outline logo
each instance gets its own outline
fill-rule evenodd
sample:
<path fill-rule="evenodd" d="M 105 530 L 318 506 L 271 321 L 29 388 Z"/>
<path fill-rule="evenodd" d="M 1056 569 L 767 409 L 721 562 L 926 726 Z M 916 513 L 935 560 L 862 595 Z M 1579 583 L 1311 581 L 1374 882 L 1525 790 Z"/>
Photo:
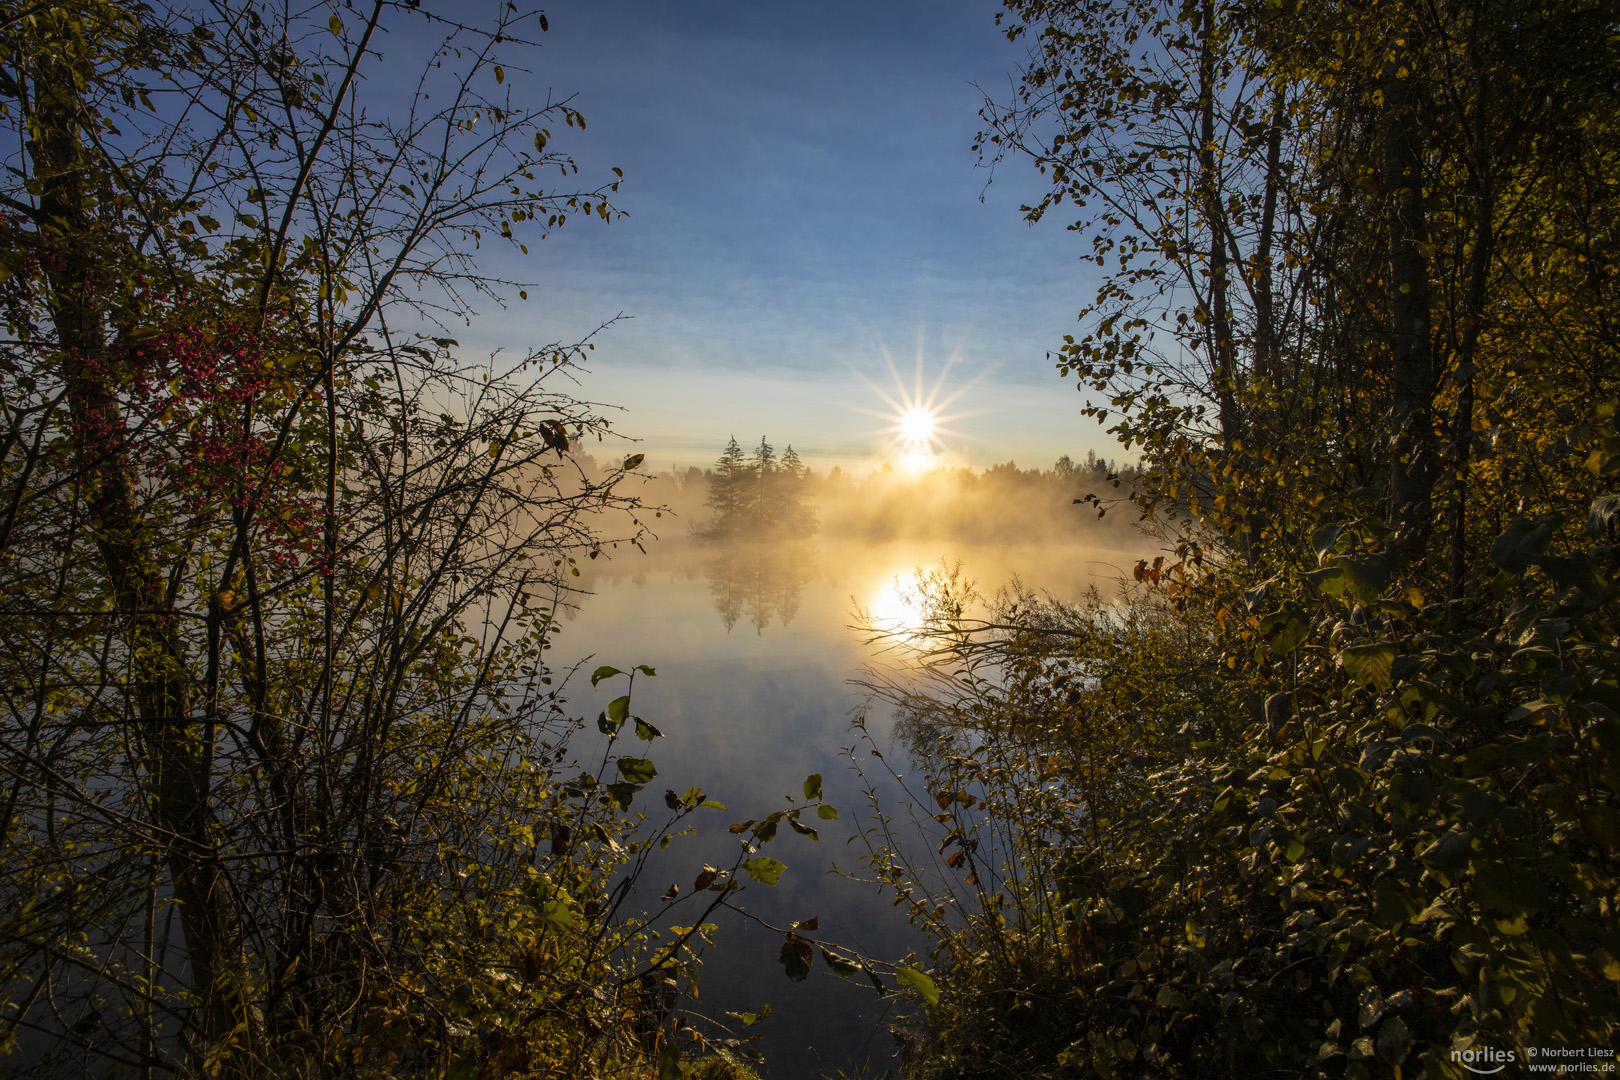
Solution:
<path fill-rule="evenodd" d="M 1513 1050 L 1503 1051 L 1488 1047 L 1472 1047 L 1466 1050 L 1453 1049 L 1450 1054 L 1452 1062 L 1461 1064 L 1468 1071 L 1478 1075 L 1492 1075 L 1502 1072 L 1508 1063 L 1517 1061 L 1517 1052 Z"/>

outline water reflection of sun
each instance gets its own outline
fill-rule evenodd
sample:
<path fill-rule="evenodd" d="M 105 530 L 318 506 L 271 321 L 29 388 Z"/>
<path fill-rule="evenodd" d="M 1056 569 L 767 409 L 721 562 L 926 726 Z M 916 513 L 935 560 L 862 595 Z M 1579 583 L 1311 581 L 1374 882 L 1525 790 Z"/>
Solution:
<path fill-rule="evenodd" d="M 868 610 L 874 629 L 908 638 L 922 630 L 925 616 L 914 595 L 908 595 L 909 590 L 903 590 L 898 575 L 888 579 L 872 596 Z"/>

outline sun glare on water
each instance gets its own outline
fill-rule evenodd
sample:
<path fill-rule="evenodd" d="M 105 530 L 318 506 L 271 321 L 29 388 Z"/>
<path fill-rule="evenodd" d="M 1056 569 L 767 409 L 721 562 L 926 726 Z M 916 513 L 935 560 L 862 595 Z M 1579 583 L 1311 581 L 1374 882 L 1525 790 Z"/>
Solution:
<path fill-rule="evenodd" d="M 900 578 L 896 576 L 890 578 L 872 598 L 868 611 L 874 628 L 890 635 L 897 635 L 903 639 L 909 639 L 921 630 L 924 620 L 924 614 L 917 605 L 914 597 L 907 596 L 900 586 Z"/>

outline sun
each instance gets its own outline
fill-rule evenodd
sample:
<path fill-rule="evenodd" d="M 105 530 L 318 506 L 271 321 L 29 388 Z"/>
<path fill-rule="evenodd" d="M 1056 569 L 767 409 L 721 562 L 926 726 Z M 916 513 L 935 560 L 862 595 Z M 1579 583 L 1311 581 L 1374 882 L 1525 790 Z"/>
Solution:
<path fill-rule="evenodd" d="M 929 386 L 925 385 L 923 357 L 919 349 L 913 383 L 909 388 L 886 349 L 884 357 L 895 391 L 893 395 L 863 375 L 857 375 L 889 408 L 889 412 L 855 407 L 887 423 L 880 433 L 887 436 L 892 461 L 910 472 L 923 473 L 938 467 L 948 438 L 960 436 L 948 426 L 949 422 L 974 414 L 970 412 L 949 413 L 945 411 L 976 383 L 976 379 L 948 394 L 943 390 L 952 366 L 960 362 L 959 356 L 951 356 Z"/>
<path fill-rule="evenodd" d="M 936 428 L 936 422 L 933 413 L 925 407 L 914 406 L 903 413 L 899 421 L 900 436 L 907 442 L 913 444 L 927 444 L 931 442 Z"/>

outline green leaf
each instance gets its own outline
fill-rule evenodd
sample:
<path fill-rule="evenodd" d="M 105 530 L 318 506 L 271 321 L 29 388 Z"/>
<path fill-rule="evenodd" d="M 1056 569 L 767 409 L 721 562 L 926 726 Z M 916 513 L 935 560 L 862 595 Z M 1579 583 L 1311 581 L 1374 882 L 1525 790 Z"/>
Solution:
<path fill-rule="evenodd" d="M 1340 654 L 1341 663 L 1348 674 L 1362 686 L 1369 686 L 1379 690 L 1387 690 L 1391 684 L 1391 669 L 1396 653 L 1394 646 L 1387 643 L 1373 644 L 1347 647 Z"/>
<path fill-rule="evenodd" d="M 1441 836 L 1418 855 L 1419 859 L 1431 869 L 1447 874 L 1452 874 L 1466 866 L 1472 855 L 1473 830 L 1457 827 Z"/>
<path fill-rule="evenodd" d="M 638 739 L 649 742 L 655 739 L 663 737 L 661 731 L 641 718 L 635 717 L 635 728 Z"/>
<path fill-rule="evenodd" d="M 761 1008 L 759 1013 L 747 1012 L 727 1012 L 726 1015 L 736 1019 L 745 1027 L 754 1026 L 770 1017 L 773 1008 L 767 1002 Z"/>
<path fill-rule="evenodd" d="M 597 686 L 599 682 L 614 675 L 623 674 L 621 670 L 611 666 L 604 665 L 597 668 L 591 676 L 591 684 L 593 688 Z"/>
<path fill-rule="evenodd" d="M 1318 570 L 1305 573 L 1302 577 L 1316 586 L 1322 594 L 1332 596 L 1342 595 L 1347 581 L 1343 566 L 1335 564 Z"/>
<path fill-rule="evenodd" d="M 619 772 L 627 782 L 638 784 L 645 784 L 649 782 L 657 775 L 657 771 L 652 761 L 644 758 L 621 757 L 616 763 Z"/>
<path fill-rule="evenodd" d="M 659 1050 L 658 1057 L 658 1080 L 680 1080 L 681 1071 L 680 1066 L 680 1053 L 678 1044 L 670 1041 L 665 1043 Z"/>
<path fill-rule="evenodd" d="M 622 466 L 625 471 L 633 470 L 639 467 L 645 460 L 645 454 L 641 453 L 628 456 L 624 460 Z"/>
<path fill-rule="evenodd" d="M 703 807 L 714 808 L 724 810 L 729 809 L 726 805 L 716 800 L 708 799 L 700 802 L 696 805 Z"/>
<path fill-rule="evenodd" d="M 1261 623 L 1259 629 L 1262 636 L 1269 637 L 1272 654 L 1279 657 L 1291 652 L 1307 638 L 1309 633 L 1309 624 L 1295 612 L 1284 609 L 1266 617 Z"/>
<path fill-rule="evenodd" d="M 656 672 L 650 665 L 641 664 L 635 666 L 635 670 L 640 672 L 649 677 L 656 677 Z"/>
<path fill-rule="evenodd" d="M 1535 871 L 1522 867 L 1516 868 L 1492 862 L 1475 866 L 1473 895 L 1478 903 L 1489 910 L 1511 917 L 1535 914 L 1549 907 L 1550 899 L 1546 888 Z"/>
<path fill-rule="evenodd" d="M 561 900 L 554 899 L 546 901 L 543 907 L 543 915 L 545 920 L 549 925 L 558 930 L 565 930 L 573 926 L 575 922 L 575 916 L 570 906 Z"/>
<path fill-rule="evenodd" d="M 932 980 L 919 969 L 910 967 L 899 967 L 895 973 L 897 982 L 916 991 L 931 1005 L 937 1005 L 939 1001 L 939 993 Z"/>
<path fill-rule="evenodd" d="M 503 68 L 497 64 L 493 69 L 497 84 L 501 84 L 504 83 L 505 74 Z"/>
<path fill-rule="evenodd" d="M 335 36 L 341 37 L 343 32 L 343 24 L 337 15 L 333 14 L 329 19 L 328 24 L 330 32 Z"/>
<path fill-rule="evenodd" d="M 622 809 L 628 811 L 635 794 L 641 790 L 642 785 L 621 781 L 606 785 L 606 790 Z"/>
<path fill-rule="evenodd" d="M 1404 1062 L 1412 1042 L 1410 1033 L 1403 1020 L 1398 1017 L 1389 1017 L 1380 1027 L 1375 1046 L 1377 1055 L 1387 1064 L 1397 1067 Z"/>
<path fill-rule="evenodd" d="M 808 978 L 814 957 L 812 944 L 796 934 L 788 933 L 779 954 L 778 962 L 782 964 L 788 977 L 794 981 L 803 982 Z"/>
<path fill-rule="evenodd" d="M 1489 556 L 1493 563 L 1510 573 L 1521 574 L 1550 547 L 1555 520 L 1550 519 L 1537 523 L 1522 519 L 1514 519 L 1490 547 Z"/>
<path fill-rule="evenodd" d="M 1382 554 L 1358 558 L 1340 558 L 1335 561 L 1335 565 L 1344 567 L 1343 589 L 1362 604 L 1369 604 L 1376 600 L 1390 584 L 1394 577 L 1398 561 L 1396 556 Z"/>
<path fill-rule="evenodd" d="M 789 816 L 787 820 L 791 828 L 802 835 L 806 835 L 813 840 L 819 841 L 819 836 L 816 830 L 799 822 L 796 817 Z"/>
<path fill-rule="evenodd" d="M 477 1080 L 479 1073 L 479 1051 L 474 1050 L 461 1057 L 453 1063 L 445 1073 L 446 1080 Z"/>
<path fill-rule="evenodd" d="M 1374 915 L 1378 922 L 1388 927 L 1413 919 L 1421 909 L 1410 894 L 1394 876 L 1385 876 L 1377 882 L 1374 892 Z"/>
<path fill-rule="evenodd" d="M 1366 853 L 1372 842 L 1370 837 L 1354 833 L 1346 833 L 1337 837 L 1330 850 L 1330 856 L 1333 862 L 1341 866 L 1351 866 Z"/>
<path fill-rule="evenodd" d="M 608 718 L 617 726 L 622 725 L 628 717 L 629 697 L 625 694 L 610 702 L 606 710 Z"/>
<path fill-rule="evenodd" d="M 838 810 L 830 804 L 823 804 L 817 807 L 817 817 L 823 820 L 836 820 L 840 817 Z"/>
<path fill-rule="evenodd" d="M 1611 807 L 1595 803 L 1583 810 L 1581 816 L 1583 828 L 1601 847 L 1611 851 L 1620 846 L 1620 814 Z"/>
<path fill-rule="evenodd" d="M 774 887 L 788 867 L 784 863 L 766 856 L 760 856 L 745 861 L 742 865 L 744 870 L 756 881 L 767 886 Z"/>
<path fill-rule="evenodd" d="M 814 801 L 821 798 L 822 790 L 822 775 L 817 772 L 807 777 L 803 785 L 803 793 L 806 801 Z"/>
<path fill-rule="evenodd" d="M 1344 525 L 1330 525 L 1321 527 L 1314 531 L 1311 537 L 1311 544 L 1313 551 L 1318 555 L 1319 562 L 1325 560 L 1337 549 L 1338 541 L 1344 533 Z"/>

